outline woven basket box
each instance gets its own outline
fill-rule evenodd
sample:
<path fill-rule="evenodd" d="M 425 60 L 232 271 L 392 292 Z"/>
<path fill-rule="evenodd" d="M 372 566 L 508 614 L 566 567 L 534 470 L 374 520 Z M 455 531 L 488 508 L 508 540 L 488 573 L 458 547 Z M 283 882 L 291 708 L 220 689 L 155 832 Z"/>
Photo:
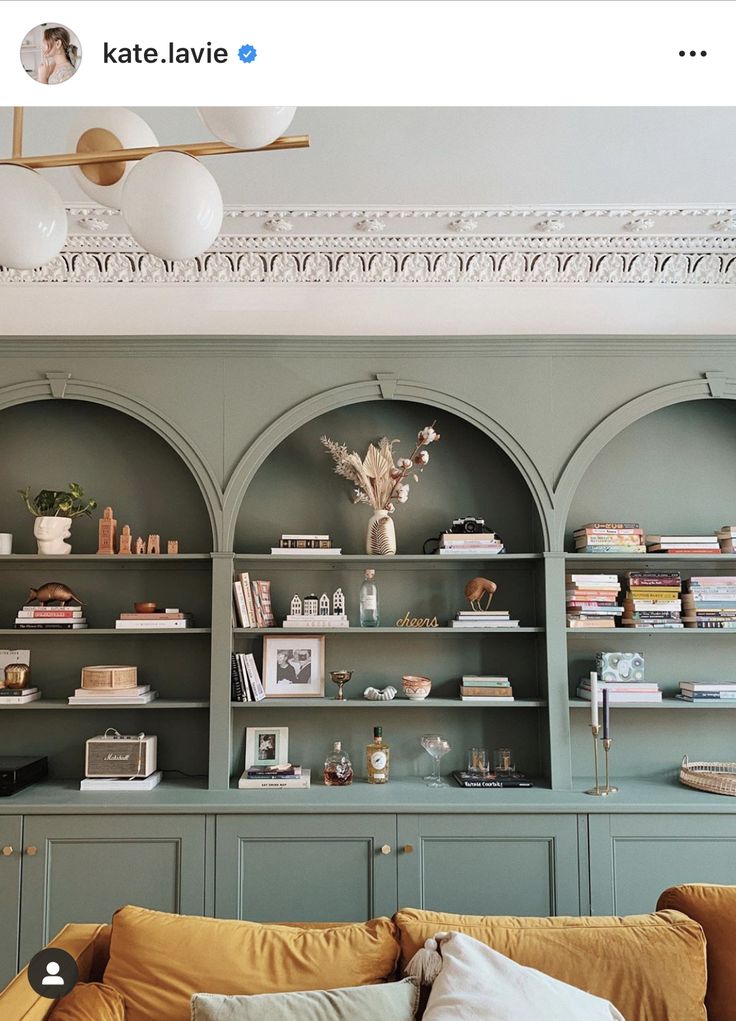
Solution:
<path fill-rule="evenodd" d="M 138 682 L 137 677 L 137 667 L 124 665 L 95 665 L 82 668 L 81 675 L 81 687 L 88 689 L 123 689 L 136 687 Z"/>

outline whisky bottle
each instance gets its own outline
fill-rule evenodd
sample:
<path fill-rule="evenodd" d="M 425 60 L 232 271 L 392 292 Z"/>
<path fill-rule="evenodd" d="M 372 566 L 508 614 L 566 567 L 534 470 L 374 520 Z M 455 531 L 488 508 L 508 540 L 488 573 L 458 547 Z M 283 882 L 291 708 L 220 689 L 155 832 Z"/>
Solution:
<path fill-rule="evenodd" d="M 323 773 L 324 784 L 328 786 L 344 786 L 352 784 L 353 778 L 353 768 L 348 753 L 343 749 L 341 741 L 334 741 L 333 750 L 328 755 L 325 762 Z"/>
<path fill-rule="evenodd" d="M 366 750 L 367 762 L 367 776 L 368 782 L 378 784 L 387 783 L 389 779 L 389 762 L 390 750 L 389 746 L 383 743 L 382 732 L 382 727 L 378 726 L 374 728 L 374 741 L 368 745 Z"/>

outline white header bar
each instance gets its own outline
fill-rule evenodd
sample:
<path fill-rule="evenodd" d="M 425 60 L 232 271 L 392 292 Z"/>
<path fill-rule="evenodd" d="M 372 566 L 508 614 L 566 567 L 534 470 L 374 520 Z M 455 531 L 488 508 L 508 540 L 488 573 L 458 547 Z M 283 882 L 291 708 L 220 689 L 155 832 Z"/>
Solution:
<path fill-rule="evenodd" d="M 380 0 L 271 0 L 267 2 L 171 2 L 167 0 L 107 0 L 99 3 L 59 0 L 4 0 L 0 38 L 0 92 L 4 105 L 44 106 L 155 105 L 493 105 L 736 105 L 736 4 L 730 0 Z M 79 40 L 82 58 L 73 76 L 57 85 L 43 85 L 33 76 L 39 59 L 31 29 L 45 23 L 66 25 Z"/>

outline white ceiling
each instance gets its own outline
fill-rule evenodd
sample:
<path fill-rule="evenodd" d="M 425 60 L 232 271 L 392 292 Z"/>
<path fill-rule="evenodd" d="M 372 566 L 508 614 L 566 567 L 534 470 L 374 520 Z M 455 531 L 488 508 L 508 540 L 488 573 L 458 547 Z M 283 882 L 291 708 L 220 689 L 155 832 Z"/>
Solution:
<path fill-rule="evenodd" d="M 266 207 L 323 205 L 364 207 L 369 205 L 452 206 L 629 204 L 639 206 L 703 204 L 725 206 L 736 205 L 736 108 L 422 108 L 300 108 L 290 130 L 311 135 L 311 150 L 211 158 L 207 162 L 220 184 L 225 204 Z M 32 107 L 26 114 L 26 153 L 65 151 L 69 145 L 67 130 L 73 111 Z M 162 144 L 202 140 L 210 137 L 193 108 L 137 108 L 153 128 Z M 67 170 L 47 171 L 66 201 L 86 201 Z M 11 109 L 0 107 L 0 152 L 10 152 Z"/>

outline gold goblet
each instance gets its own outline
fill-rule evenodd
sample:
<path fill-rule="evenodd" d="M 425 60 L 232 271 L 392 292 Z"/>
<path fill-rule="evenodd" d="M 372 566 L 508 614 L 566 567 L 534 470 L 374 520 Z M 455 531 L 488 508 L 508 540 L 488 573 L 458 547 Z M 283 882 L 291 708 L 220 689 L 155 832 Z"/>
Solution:
<path fill-rule="evenodd" d="M 341 670 L 335 670 L 330 672 L 332 682 L 338 685 L 338 691 L 335 697 L 335 700 L 346 701 L 343 689 L 345 684 L 351 680 L 352 676 L 352 671 L 343 669 Z"/>

